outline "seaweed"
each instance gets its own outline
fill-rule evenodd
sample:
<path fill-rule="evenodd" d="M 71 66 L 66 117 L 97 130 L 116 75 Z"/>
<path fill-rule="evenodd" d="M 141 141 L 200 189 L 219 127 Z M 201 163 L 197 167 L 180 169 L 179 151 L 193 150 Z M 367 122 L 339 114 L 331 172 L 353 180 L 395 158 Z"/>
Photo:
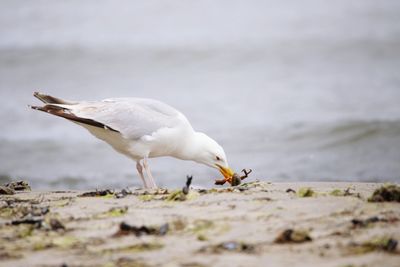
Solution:
<path fill-rule="evenodd" d="M 11 225 L 16 225 L 27 224 L 34 225 L 36 229 L 37 228 L 41 228 L 43 225 L 44 219 L 41 217 L 34 217 L 30 215 L 29 215 L 25 217 L 25 218 L 13 220 L 11 221 Z"/>
<path fill-rule="evenodd" d="M 8 187 L 4 186 L 0 186 L 0 195 L 11 195 L 15 194 L 15 191 L 12 189 Z"/>
<path fill-rule="evenodd" d="M 350 253 L 357 254 L 363 254 L 375 251 L 382 251 L 392 253 L 390 252 L 395 252 L 398 244 L 398 242 L 396 239 L 389 237 L 380 237 L 360 243 L 351 243 L 349 247 Z"/>
<path fill-rule="evenodd" d="M 101 213 L 96 216 L 96 218 L 102 218 L 115 217 L 119 217 L 127 213 L 128 209 L 128 207 L 124 206 L 126 207 L 114 207 L 105 212 Z"/>
<path fill-rule="evenodd" d="M 115 193 L 115 198 L 120 199 L 120 198 L 124 198 L 128 195 L 132 194 L 133 193 L 129 190 L 127 189 L 123 189 L 119 192 Z"/>
<path fill-rule="evenodd" d="M 337 189 L 333 189 L 330 193 L 329 191 L 329 195 L 334 196 L 340 197 L 345 196 L 352 196 L 360 198 L 361 197 L 359 193 L 354 192 L 351 192 L 352 188 L 349 187 L 344 190 Z"/>
<path fill-rule="evenodd" d="M 77 196 L 80 197 L 102 197 L 107 196 L 114 195 L 114 191 L 109 189 L 104 189 L 106 190 L 99 190 L 87 192 L 83 193 Z"/>
<path fill-rule="evenodd" d="M 123 247 L 114 248 L 106 249 L 102 250 L 103 253 L 115 253 L 120 252 L 137 253 L 146 251 L 150 251 L 162 249 L 164 246 L 163 244 L 155 243 L 149 243 L 145 242 L 145 243 L 130 245 Z"/>
<path fill-rule="evenodd" d="M 255 245 L 242 242 L 232 241 L 226 241 L 228 242 L 224 242 L 214 245 L 210 245 L 200 248 L 199 252 L 204 253 L 214 253 L 229 252 L 250 253 L 254 253 L 255 251 Z"/>
<path fill-rule="evenodd" d="M 300 188 L 298 192 L 298 196 L 301 197 L 311 197 L 316 196 L 316 193 L 311 189 L 313 188 L 307 187 L 303 187 L 305 188 Z"/>
<path fill-rule="evenodd" d="M 190 192 L 190 187 L 192 180 L 192 178 L 194 177 L 190 176 L 185 177 L 187 178 L 185 186 L 180 190 L 176 190 L 172 192 L 167 196 L 165 200 L 168 201 L 184 201 L 195 198 L 198 194 L 198 192 Z"/>
<path fill-rule="evenodd" d="M 367 200 L 370 202 L 400 202 L 400 186 L 398 186 L 394 184 L 387 184 L 389 185 L 384 185 L 374 191 L 370 198 Z"/>
<path fill-rule="evenodd" d="M 27 182 L 23 181 L 14 181 L 16 182 L 11 182 L 4 185 L 6 187 L 11 189 L 15 191 L 31 191 L 31 188 Z"/>
<path fill-rule="evenodd" d="M 160 188 L 159 189 L 148 191 L 136 191 L 131 194 L 137 196 L 140 200 L 144 201 L 159 200 L 164 200 L 168 198 L 169 193 L 168 189 L 164 189 Z"/>
<path fill-rule="evenodd" d="M 1 208 L 0 211 L 0 217 L 7 218 L 22 218 L 28 216 L 28 215 L 33 216 L 42 216 L 48 213 L 49 211 L 49 207 L 41 207 L 33 205 L 28 206 L 26 205 L 22 205 L 9 202 L 11 203 L 6 206 Z"/>
<path fill-rule="evenodd" d="M 155 199 L 155 195 L 149 194 L 146 194 L 138 196 L 139 199 L 146 202 Z"/>
<path fill-rule="evenodd" d="M 183 201 L 187 200 L 187 195 L 181 190 L 177 190 L 173 192 L 171 192 L 166 199 L 166 201 Z"/>
<path fill-rule="evenodd" d="M 333 189 L 335 190 L 332 190 L 329 194 L 333 196 L 343 196 L 344 194 L 342 190 L 338 189 Z"/>
<path fill-rule="evenodd" d="M 361 219 L 352 219 L 351 221 L 353 228 L 364 228 L 369 226 L 372 224 L 379 222 L 388 222 L 388 220 L 383 218 L 380 218 L 376 216 L 374 216 L 363 220 Z"/>
<path fill-rule="evenodd" d="M 139 226 L 141 227 L 133 226 L 132 226 L 124 222 L 122 222 L 119 227 L 119 230 L 112 236 L 114 237 L 118 237 L 132 234 L 138 237 L 145 235 L 155 235 L 162 236 L 166 235 L 169 229 L 169 224 L 167 223 L 164 224 L 159 227 Z"/>

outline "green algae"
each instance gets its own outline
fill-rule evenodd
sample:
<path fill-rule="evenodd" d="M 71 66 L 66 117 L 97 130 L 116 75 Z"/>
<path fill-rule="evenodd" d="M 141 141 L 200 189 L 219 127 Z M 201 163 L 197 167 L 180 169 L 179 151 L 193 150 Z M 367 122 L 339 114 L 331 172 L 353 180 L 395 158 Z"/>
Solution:
<path fill-rule="evenodd" d="M 360 243 L 354 243 L 350 244 L 349 248 L 349 252 L 352 254 L 364 254 L 376 251 L 394 252 L 396 249 L 398 242 L 398 241 L 390 237 L 384 236 L 382 237 L 376 237 L 370 240 Z"/>
<path fill-rule="evenodd" d="M 313 191 L 313 189 L 309 187 L 304 187 L 299 189 L 297 195 L 300 197 L 312 197 L 317 195 L 315 191 Z"/>
<path fill-rule="evenodd" d="M 128 207 L 124 206 L 126 207 L 114 207 L 107 211 L 99 214 L 94 217 L 98 218 L 102 218 L 119 217 L 125 215 L 128 211 Z"/>
<path fill-rule="evenodd" d="M 344 196 L 344 192 L 342 190 L 338 189 L 336 189 L 332 190 L 329 194 L 329 195 L 334 196 Z"/>
<path fill-rule="evenodd" d="M 199 193 L 192 190 L 187 194 L 186 194 L 181 190 L 175 190 L 169 194 L 165 200 L 168 202 L 175 202 L 191 200 L 195 199 L 200 195 Z"/>
<path fill-rule="evenodd" d="M 138 198 L 142 201 L 147 202 L 155 199 L 155 195 L 149 194 L 145 194 L 143 195 L 139 195 Z"/>
<path fill-rule="evenodd" d="M 210 230 L 211 229 L 215 226 L 213 222 L 209 220 L 197 220 L 192 223 L 193 224 L 188 225 L 187 230 L 195 234 L 202 234 L 206 231 Z"/>

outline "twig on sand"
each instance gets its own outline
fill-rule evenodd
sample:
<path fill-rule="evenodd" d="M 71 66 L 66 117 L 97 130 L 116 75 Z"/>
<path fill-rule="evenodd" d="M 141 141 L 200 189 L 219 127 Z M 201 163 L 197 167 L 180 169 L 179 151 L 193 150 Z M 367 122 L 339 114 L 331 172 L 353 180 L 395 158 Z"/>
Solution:
<path fill-rule="evenodd" d="M 190 187 L 193 177 L 194 176 L 189 176 L 189 175 L 185 178 L 187 178 L 186 185 L 182 188 L 182 192 L 186 195 L 189 193 Z"/>

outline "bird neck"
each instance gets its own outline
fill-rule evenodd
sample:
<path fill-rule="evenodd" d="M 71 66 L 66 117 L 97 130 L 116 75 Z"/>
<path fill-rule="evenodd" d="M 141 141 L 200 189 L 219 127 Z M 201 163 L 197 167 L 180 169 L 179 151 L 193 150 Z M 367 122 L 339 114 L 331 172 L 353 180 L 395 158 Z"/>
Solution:
<path fill-rule="evenodd" d="M 204 134 L 200 132 L 192 131 L 186 134 L 188 135 L 182 141 L 174 156 L 179 159 L 186 160 L 198 161 L 197 158 L 201 151 L 202 145 L 205 134 Z"/>

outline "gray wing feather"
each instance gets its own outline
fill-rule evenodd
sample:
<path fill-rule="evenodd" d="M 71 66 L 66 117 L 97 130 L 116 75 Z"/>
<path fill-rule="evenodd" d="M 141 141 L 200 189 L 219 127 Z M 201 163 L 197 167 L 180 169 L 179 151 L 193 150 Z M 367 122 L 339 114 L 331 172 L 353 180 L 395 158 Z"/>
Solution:
<path fill-rule="evenodd" d="M 96 102 L 81 102 L 77 105 L 65 107 L 77 116 L 97 121 L 118 131 L 125 137 L 131 139 L 138 139 L 146 135 L 151 135 L 158 130 L 162 128 L 171 128 L 180 123 L 180 113 L 173 108 L 159 101 L 149 99 L 131 98 L 114 98 Z"/>

